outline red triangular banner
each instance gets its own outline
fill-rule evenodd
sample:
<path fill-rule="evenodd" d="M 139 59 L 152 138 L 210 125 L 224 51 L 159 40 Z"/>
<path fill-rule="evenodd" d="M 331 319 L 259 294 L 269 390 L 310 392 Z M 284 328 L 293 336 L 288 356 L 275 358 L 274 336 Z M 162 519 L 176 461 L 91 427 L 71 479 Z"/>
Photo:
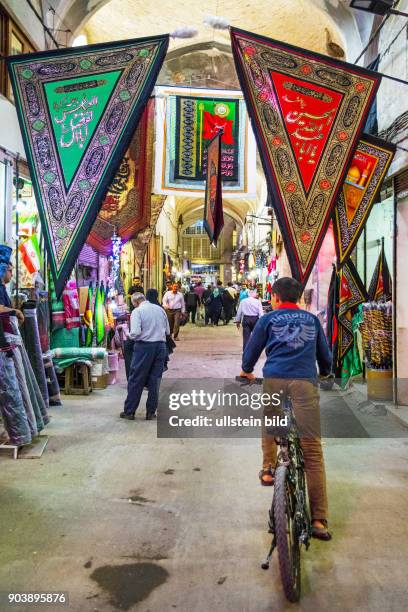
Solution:
<path fill-rule="evenodd" d="M 337 195 L 381 78 L 378 74 L 364 69 L 248 32 L 231 28 L 232 48 L 236 67 L 257 142 L 274 207 L 283 237 L 293 276 L 304 285 L 310 273 L 326 231 Z"/>

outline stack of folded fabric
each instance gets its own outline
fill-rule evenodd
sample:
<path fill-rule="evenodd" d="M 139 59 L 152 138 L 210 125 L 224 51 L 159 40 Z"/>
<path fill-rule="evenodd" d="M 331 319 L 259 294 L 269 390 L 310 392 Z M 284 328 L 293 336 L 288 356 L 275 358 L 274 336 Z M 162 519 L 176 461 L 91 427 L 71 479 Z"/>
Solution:
<path fill-rule="evenodd" d="M 61 348 L 55 348 L 51 350 L 51 356 L 57 372 L 61 372 L 74 363 L 85 363 L 91 367 L 95 361 L 104 361 L 107 356 L 107 352 L 105 348 L 97 347 L 94 348 L 90 347 L 63 347 Z"/>

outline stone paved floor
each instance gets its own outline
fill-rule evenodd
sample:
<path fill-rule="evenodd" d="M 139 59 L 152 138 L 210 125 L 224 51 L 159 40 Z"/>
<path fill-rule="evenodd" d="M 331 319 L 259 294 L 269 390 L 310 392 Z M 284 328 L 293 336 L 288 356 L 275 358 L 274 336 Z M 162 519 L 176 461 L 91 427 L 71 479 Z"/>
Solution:
<path fill-rule="evenodd" d="M 280 585 L 276 558 L 267 573 L 259 568 L 270 541 L 265 529 L 271 490 L 259 486 L 257 479 L 260 457 L 258 440 L 156 439 L 156 423 L 144 421 L 143 405 L 135 423 L 118 419 L 125 392 L 123 382 L 85 398 L 65 398 L 63 408 L 52 409 L 53 420 L 47 431 L 51 439 L 41 459 L 13 461 L 0 455 L 0 591 L 69 591 L 69 610 L 77 612 L 122 610 L 200 612 L 264 612 L 272 610 L 402 611 L 406 609 L 408 545 L 407 507 L 408 503 L 408 440 L 401 425 L 401 439 L 325 439 L 325 448 L 334 539 L 330 544 L 315 542 L 303 557 L 303 597 L 300 605 L 288 605 Z M 206 329 L 186 326 L 166 377 L 232 377 L 238 372 L 240 358 L 240 337 L 235 328 Z M 19 606 L 15 610 L 56 610 L 60 608 Z"/>

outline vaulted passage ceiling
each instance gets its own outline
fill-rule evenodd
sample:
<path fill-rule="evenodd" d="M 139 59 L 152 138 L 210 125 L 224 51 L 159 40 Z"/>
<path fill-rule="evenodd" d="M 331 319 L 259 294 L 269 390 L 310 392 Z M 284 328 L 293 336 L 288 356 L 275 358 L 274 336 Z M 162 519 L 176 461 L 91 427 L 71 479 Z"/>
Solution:
<path fill-rule="evenodd" d="M 87 35 L 89 43 L 123 39 L 170 32 L 185 26 L 194 26 L 198 31 L 198 36 L 192 40 L 175 39 L 171 44 L 170 50 L 187 44 L 214 41 L 229 44 L 229 31 L 216 30 L 202 23 L 205 15 L 215 15 L 225 18 L 230 24 L 316 51 L 326 53 L 326 35 L 325 28 L 328 28 L 334 41 L 344 47 L 345 41 L 329 13 L 318 8 L 314 2 L 309 0 L 241 0 L 204 0 L 159 0 L 148 3 L 144 0 L 110 0 L 94 13 L 84 25 L 83 32 Z M 337 3 L 332 0 L 327 3 L 330 9 L 334 9 Z M 88 3 L 89 9 L 98 4 L 92 1 Z"/>

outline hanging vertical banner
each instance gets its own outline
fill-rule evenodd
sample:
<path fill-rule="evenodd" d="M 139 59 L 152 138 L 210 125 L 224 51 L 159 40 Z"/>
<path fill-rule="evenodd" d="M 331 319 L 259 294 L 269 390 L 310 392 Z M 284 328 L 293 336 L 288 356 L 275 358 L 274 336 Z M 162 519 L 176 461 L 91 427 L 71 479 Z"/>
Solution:
<path fill-rule="evenodd" d="M 395 145 L 371 136 L 363 134 L 360 140 L 348 170 L 342 189 L 339 194 L 333 213 L 335 243 L 338 265 L 341 266 L 353 250 L 363 229 L 395 153 Z"/>
<path fill-rule="evenodd" d="M 98 213 L 107 189 L 128 146 L 154 85 L 168 46 L 168 35 L 43 52 L 9 57 L 7 62 L 26 153 L 34 188 L 57 294 L 61 293 L 81 249 Z"/>
<path fill-rule="evenodd" d="M 154 99 L 150 99 L 139 122 L 138 127 L 124 156 L 113 180 L 109 187 L 101 208 L 86 241 L 91 246 L 98 252 L 106 256 L 111 255 L 112 245 L 111 239 L 114 228 L 124 243 L 132 238 L 140 231 L 149 225 L 151 200 L 154 132 Z"/>
<path fill-rule="evenodd" d="M 207 167 L 205 193 L 204 218 L 204 226 L 210 241 L 215 246 L 224 225 L 222 198 L 222 183 L 221 160 L 221 143 L 224 131 L 220 130 L 216 136 L 210 142 L 207 149 Z"/>
<path fill-rule="evenodd" d="M 229 198 L 256 197 L 256 145 L 241 91 L 205 89 L 185 87 L 155 87 L 156 105 L 156 134 L 154 191 L 159 194 L 188 196 L 201 196 L 205 189 L 208 144 L 220 129 L 224 129 L 221 147 L 221 164 L 224 194 Z"/>
<path fill-rule="evenodd" d="M 337 361 L 339 365 L 350 348 L 352 348 L 354 341 L 354 335 L 351 321 L 354 308 L 360 304 L 366 302 L 368 298 L 367 292 L 352 261 L 348 259 L 338 273 L 339 277 L 339 296 L 338 319 L 337 356 Z"/>
<path fill-rule="evenodd" d="M 382 238 L 382 244 L 378 260 L 368 290 L 369 297 L 371 301 L 386 301 L 392 299 L 392 282 L 391 277 L 385 255 L 384 248 L 384 241 Z"/>
<path fill-rule="evenodd" d="M 231 27 L 232 48 L 237 71 L 257 141 L 260 154 L 293 275 L 304 285 L 308 279 L 329 222 L 333 207 L 370 107 L 380 82 L 380 76 L 376 73 L 302 49 Z"/>
<path fill-rule="evenodd" d="M 150 241 L 153 235 L 159 217 L 166 199 L 166 196 L 153 195 L 151 198 L 150 217 L 149 224 L 144 229 L 140 231 L 132 241 L 133 250 L 136 262 L 141 267 Z"/>

